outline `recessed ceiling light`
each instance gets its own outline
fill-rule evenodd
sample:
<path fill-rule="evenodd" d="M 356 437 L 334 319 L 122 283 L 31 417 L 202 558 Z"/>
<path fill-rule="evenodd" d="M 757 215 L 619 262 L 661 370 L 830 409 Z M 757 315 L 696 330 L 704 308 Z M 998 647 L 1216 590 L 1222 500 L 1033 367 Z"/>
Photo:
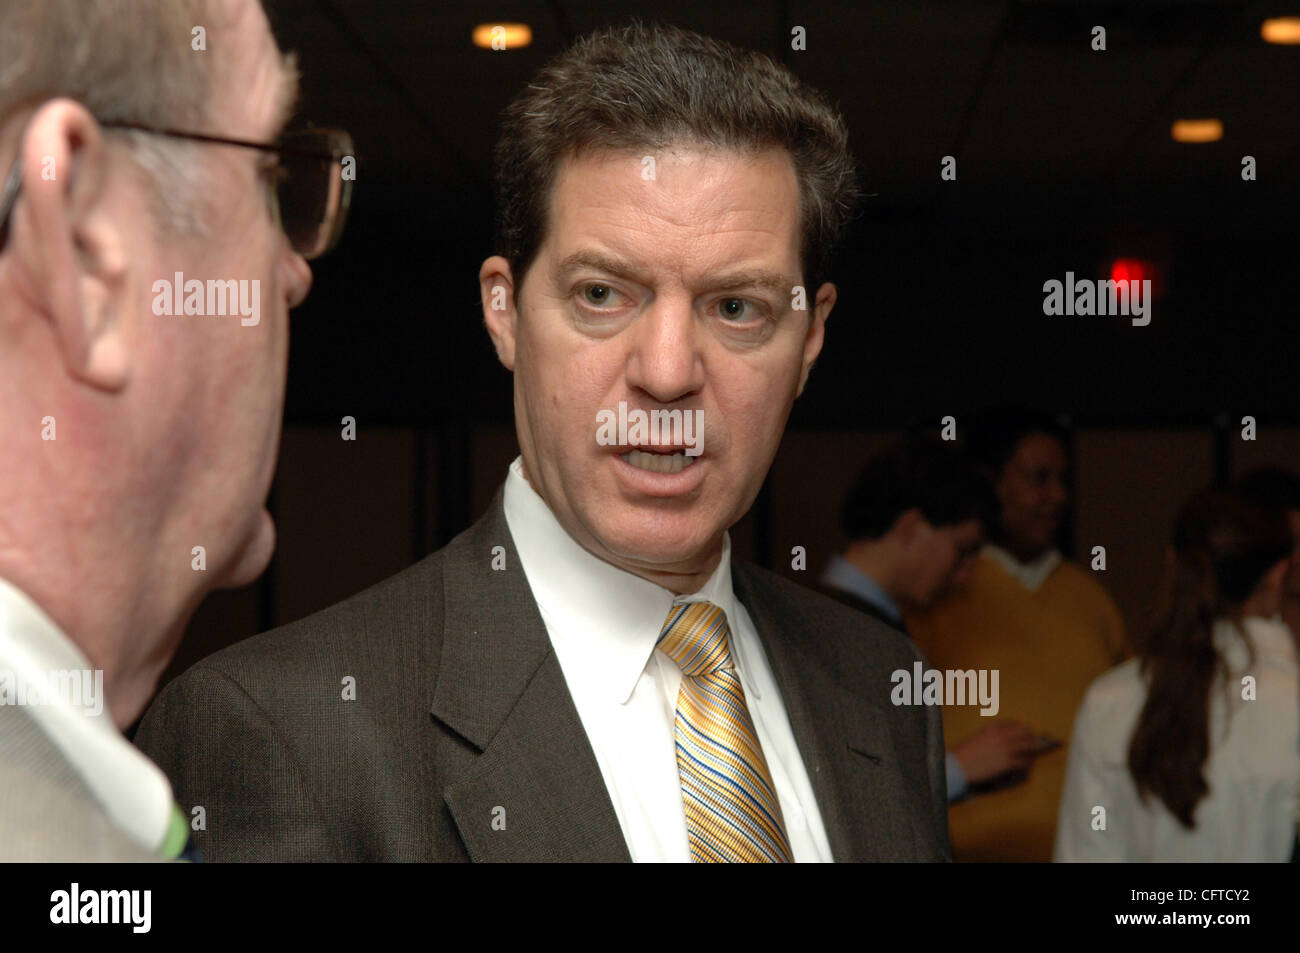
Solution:
<path fill-rule="evenodd" d="M 523 23 L 484 23 L 476 26 L 472 34 L 472 40 L 475 46 L 486 49 L 499 51 L 526 47 L 532 43 L 532 32 L 530 27 Z"/>
<path fill-rule="evenodd" d="M 1261 25 L 1261 36 L 1268 43 L 1289 45 L 1300 44 L 1300 16 L 1284 16 L 1264 20 Z"/>
<path fill-rule="evenodd" d="M 1174 122 L 1171 129 L 1171 136 L 1176 142 L 1191 143 L 1204 143 L 1217 141 L 1223 138 L 1223 125 L 1220 119 L 1179 119 Z"/>

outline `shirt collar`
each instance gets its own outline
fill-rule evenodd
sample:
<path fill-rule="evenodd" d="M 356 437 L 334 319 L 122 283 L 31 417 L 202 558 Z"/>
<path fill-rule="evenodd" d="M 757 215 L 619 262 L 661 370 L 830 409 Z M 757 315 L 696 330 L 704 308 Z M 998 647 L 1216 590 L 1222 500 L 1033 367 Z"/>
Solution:
<path fill-rule="evenodd" d="M 94 671 L 84 653 L 32 599 L 0 577 L 0 675 L 12 692 L 30 685 L 52 685 L 50 673 L 76 673 L 81 699 L 69 698 L 70 692 L 48 691 L 39 704 L 26 704 L 24 709 L 73 767 L 115 825 L 150 852 L 160 848 L 171 822 L 174 803 L 170 786 L 162 771 L 124 738 L 112 721 L 103 693 L 103 673 Z M 8 691 L 0 703 L 10 703 Z"/>
<path fill-rule="evenodd" d="M 1060 552 L 1053 547 L 1031 561 L 1023 563 L 1005 549 L 993 544 L 986 544 L 981 552 L 984 556 L 991 559 L 1029 591 L 1037 591 L 1063 559 Z"/>
<path fill-rule="evenodd" d="M 708 600 L 723 609 L 734 628 L 736 608 L 730 570 L 730 541 L 726 533 L 719 565 L 698 592 L 682 596 L 604 561 L 584 549 L 564 529 L 545 502 L 522 475 L 522 458 L 516 458 L 510 466 L 502 499 L 506 520 L 525 575 L 553 643 L 560 643 L 566 657 L 582 659 L 577 678 L 592 680 L 578 688 L 595 690 L 620 705 L 629 700 L 651 656 L 672 605 Z M 734 636 L 731 640 L 733 660 L 739 669 L 743 664 Z"/>
<path fill-rule="evenodd" d="M 871 576 L 840 554 L 836 554 L 831 557 L 821 578 L 823 584 L 855 595 L 874 606 L 890 618 L 902 622 L 902 614 L 896 602 L 884 588 Z"/>
<path fill-rule="evenodd" d="M 1233 669 L 1244 669 L 1250 662 L 1251 657 L 1258 659 L 1262 657 L 1285 659 L 1296 665 L 1297 651 L 1294 637 L 1286 624 L 1279 619 L 1251 616 L 1243 619 L 1240 628 L 1228 619 L 1216 619 L 1212 635 L 1215 647 Z M 1249 642 L 1249 652 L 1242 640 L 1243 633 Z"/>

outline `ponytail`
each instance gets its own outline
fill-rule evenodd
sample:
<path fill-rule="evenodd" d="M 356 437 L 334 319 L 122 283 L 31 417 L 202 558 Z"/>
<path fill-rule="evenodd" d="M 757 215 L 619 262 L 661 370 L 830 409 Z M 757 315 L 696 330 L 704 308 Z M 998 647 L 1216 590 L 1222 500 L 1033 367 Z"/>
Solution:
<path fill-rule="evenodd" d="M 1128 767 L 1142 799 L 1154 796 L 1163 803 L 1184 828 L 1193 829 L 1196 806 L 1210 792 L 1203 771 L 1209 755 L 1209 696 L 1222 660 L 1214 644 L 1215 623 L 1223 618 L 1239 619 L 1241 608 L 1268 572 L 1291 551 L 1292 540 L 1282 519 L 1226 494 L 1206 493 L 1195 498 L 1181 510 L 1175 530 L 1175 561 L 1167 605 L 1140 652 L 1141 670 L 1148 680 L 1147 696 L 1128 749 Z"/>

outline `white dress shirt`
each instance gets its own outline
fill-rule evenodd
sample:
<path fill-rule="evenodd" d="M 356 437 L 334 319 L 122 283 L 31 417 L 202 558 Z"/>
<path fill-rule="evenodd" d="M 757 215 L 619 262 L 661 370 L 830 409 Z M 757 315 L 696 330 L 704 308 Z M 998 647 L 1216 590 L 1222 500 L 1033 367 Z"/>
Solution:
<path fill-rule="evenodd" d="M 595 756 L 633 861 L 691 861 L 675 749 L 676 701 L 682 675 L 676 664 L 654 648 L 672 605 L 707 600 L 726 611 L 731 653 L 774 784 L 796 862 L 830 861 L 832 857 L 816 801 L 779 692 L 752 621 L 732 592 L 729 536 L 717 568 L 699 592 L 676 598 L 672 592 L 599 559 L 575 542 L 524 478 L 520 457 L 510 467 L 504 493 L 504 512 L 518 555 Z"/>
<path fill-rule="evenodd" d="M 1092 682 L 1076 718 L 1058 824 L 1054 859 L 1058 861 L 1288 861 L 1295 835 L 1300 774 L 1300 685 L 1295 644 L 1290 630 L 1278 620 L 1251 617 L 1243 622 L 1255 660 L 1249 660 L 1246 643 L 1231 622 L 1217 622 L 1213 641 L 1226 661 L 1227 673 L 1214 680 L 1209 707 L 1209 755 L 1203 772 L 1210 791 L 1194 810 L 1195 829 L 1185 830 L 1159 799 L 1140 800 L 1127 765 L 1128 747 L 1148 691 L 1135 659 L 1123 663 Z M 1092 830 L 1093 809 L 1105 807 L 1106 830 Z M 1243 699 L 1242 677 L 1254 676 L 1256 699 Z"/>
<path fill-rule="evenodd" d="M 174 801 L 170 785 L 162 771 L 124 738 L 112 720 L 104 698 L 89 706 L 53 691 L 39 703 L 23 705 L 25 711 L 66 758 L 117 828 L 150 852 L 160 849 L 170 825 Z M 27 594 L 0 578 L 0 676 L 7 688 L 0 696 L 0 704 L 13 704 L 18 683 L 48 684 L 50 672 L 92 672 L 91 665 L 79 648 Z"/>
<path fill-rule="evenodd" d="M 1006 550 L 994 544 L 986 544 L 982 550 L 982 556 L 991 559 L 1029 591 L 1036 592 L 1063 560 L 1059 551 L 1053 548 L 1044 552 L 1029 562 L 1023 562 Z"/>

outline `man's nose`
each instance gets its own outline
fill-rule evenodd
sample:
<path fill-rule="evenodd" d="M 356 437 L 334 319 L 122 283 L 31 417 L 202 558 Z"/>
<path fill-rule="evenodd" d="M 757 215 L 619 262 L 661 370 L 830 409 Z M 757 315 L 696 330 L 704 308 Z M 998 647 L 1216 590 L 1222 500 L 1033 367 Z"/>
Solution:
<path fill-rule="evenodd" d="M 298 307 L 306 298 L 313 284 L 313 274 L 311 268 L 303 257 L 289 247 L 287 240 L 282 239 L 284 251 L 282 258 L 285 268 L 285 290 L 288 308 L 292 309 Z"/>
<path fill-rule="evenodd" d="M 1051 500 L 1054 505 L 1062 505 L 1068 502 L 1069 494 L 1068 490 L 1063 479 L 1054 476 L 1049 482 L 1049 495 Z"/>
<path fill-rule="evenodd" d="M 665 298 L 655 302 L 651 309 L 643 313 L 634 330 L 634 342 L 627 373 L 629 386 L 642 391 L 658 402 L 668 403 L 679 399 L 702 387 L 702 365 L 700 360 L 697 322 L 690 302 Z"/>

